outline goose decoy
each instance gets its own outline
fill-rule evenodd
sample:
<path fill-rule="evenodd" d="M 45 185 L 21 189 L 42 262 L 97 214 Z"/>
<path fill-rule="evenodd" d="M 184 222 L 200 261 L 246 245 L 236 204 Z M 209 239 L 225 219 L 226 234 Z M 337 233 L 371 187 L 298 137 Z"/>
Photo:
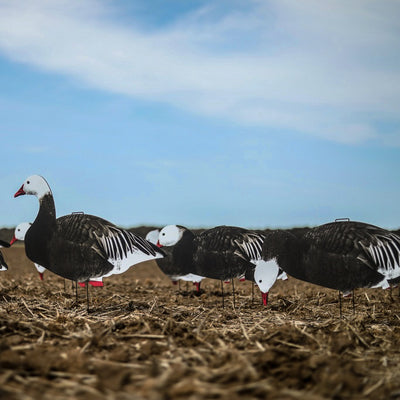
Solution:
<path fill-rule="evenodd" d="M 255 281 L 255 268 L 262 260 L 262 246 L 265 239 L 264 233 L 254 231 L 239 227 L 231 226 L 219 226 L 202 232 L 198 237 L 197 246 L 197 250 L 195 254 L 195 260 L 199 272 L 210 278 L 219 279 L 226 281 L 230 279 L 233 284 L 233 278 L 238 278 L 245 277 L 246 280 Z M 282 272 L 278 267 L 278 270 L 268 271 L 271 277 L 269 290 Z M 263 304 L 267 305 L 267 295 L 263 294 Z M 234 293 L 234 285 L 232 289 Z"/>
<path fill-rule="evenodd" d="M 156 259 L 165 256 L 161 249 L 142 238 L 99 217 L 81 213 L 75 213 L 56 219 L 56 213 L 54 199 L 50 187 L 45 179 L 38 175 L 32 175 L 24 182 L 19 190 L 15 193 L 14 197 L 25 195 L 35 195 L 39 201 L 39 211 L 37 216 L 25 236 L 25 250 L 28 258 L 56 274 L 76 282 L 88 282 L 95 279 L 126 271 L 133 265 L 144 261 Z"/>
<path fill-rule="evenodd" d="M 288 231 L 282 230 L 273 231 L 266 233 L 262 254 L 263 260 L 271 266 L 279 267 L 289 275 L 301 280 L 325 287 L 338 290 L 344 294 L 348 294 L 357 288 L 387 288 L 400 281 L 400 236 L 376 226 L 356 221 L 339 221 L 312 228 L 300 235 L 295 235 Z"/>
<path fill-rule="evenodd" d="M 174 245 L 174 262 L 178 265 L 184 265 L 191 272 L 205 277 L 222 281 L 232 280 L 244 276 L 250 280 L 254 280 L 254 269 L 257 261 L 261 260 L 262 245 L 264 240 L 264 234 L 238 227 L 230 226 L 218 226 L 214 228 L 206 230 L 196 235 L 185 227 L 177 225 L 169 225 L 161 230 L 159 237 L 159 241 L 161 245 L 170 246 Z M 232 290 L 234 294 L 234 284 Z"/>
<path fill-rule="evenodd" d="M 196 291 L 200 293 L 200 285 L 204 277 L 190 272 L 192 263 L 187 264 L 184 262 L 180 262 L 179 259 L 182 253 L 182 242 L 178 246 L 178 250 L 175 250 L 175 246 L 178 241 L 175 241 L 175 225 L 170 225 L 162 229 L 162 239 L 170 237 L 172 241 L 166 245 L 161 243 L 166 243 L 165 240 L 160 242 L 160 230 L 156 230 L 150 231 L 145 238 L 163 249 L 166 254 L 164 258 L 156 260 L 157 264 L 162 272 L 169 277 L 174 284 L 176 284 L 181 280 L 188 282 L 192 282 L 196 287 Z M 183 242 L 185 242 L 185 238 Z"/>
<path fill-rule="evenodd" d="M 8 265 L 7 265 L 1 252 L 0 253 L 0 271 L 4 271 L 8 270 Z M 3 247 L 7 248 L 10 247 L 10 244 L 2 240 L 0 240 L 0 248 Z"/>

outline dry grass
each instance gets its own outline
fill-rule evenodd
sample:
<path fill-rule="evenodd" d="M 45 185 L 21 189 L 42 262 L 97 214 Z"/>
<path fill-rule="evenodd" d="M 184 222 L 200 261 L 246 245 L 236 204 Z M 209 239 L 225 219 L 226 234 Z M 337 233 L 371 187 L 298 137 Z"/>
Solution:
<path fill-rule="evenodd" d="M 232 296 L 227 295 L 224 310 L 218 282 L 206 281 L 202 295 L 194 296 L 192 285 L 183 284 L 179 293 L 152 263 L 144 264 L 123 275 L 107 278 L 104 288 L 90 288 L 92 313 L 86 313 L 85 289 L 79 289 L 80 298 L 77 305 L 69 281 L 64 291 L 64 280 L 48 272 L 44 282 L 40 281 L 31 263 L 25 258 L 23 247 L 2 250 L 10 269 L 0 275 L 0 398 L 13 399 L 219 399 L 388 399 L 400 397 L 400 311 L 398 294 L 380 290 L 356 291 L 356 314 L 353 314 L 350 300 L 343 301 L 344 315 L 340 320 L 337 293 L 291 279 L 277 284 L 271 291 L 269 308 L 262 307 L 257 289 L 254 304 L 251 299 L 251 285 L 247 282 L 237 284 L 236 310 L 232 306 Z"/>

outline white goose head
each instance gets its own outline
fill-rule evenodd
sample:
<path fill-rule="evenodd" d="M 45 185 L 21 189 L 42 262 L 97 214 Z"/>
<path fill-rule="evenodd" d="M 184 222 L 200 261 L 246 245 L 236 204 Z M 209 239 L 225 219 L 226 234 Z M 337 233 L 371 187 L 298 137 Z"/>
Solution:
<path fill-rule="evenodd" d="M 16 197 L 27 194 L 31 195 L 35 195 L 39 199 L 40 199 L 47 194 L 51 194 L 51 190 L 46 180 L 41 176 L 37 175 L 33 175 L 28 177 L 23 184 L 19 190 L 15 193 L 14 197 Z"/>
<path fill-rule="evenodd" d="M 157 244 L 161 246 L 172 246 L 179 242 L 186 228 L 180 226 L 174 225 L 168 225 L 161 229 L 160 234 L 159 232 L 158 242 Z"/>
<path fill-rule="evenodd" d="M 158 244 L 157 243 L 159 237 L 159 233 L 160 231 L 159 229 L 155 229 L 148 232 L 145 238 L 148 241 L 154 244 Z"/>
<path fill-rule="evenodd" d="M 24 241 L 26 233 L 31 226 L 32 224 L 27 222 L 23 222 L 16 226 L 14 233 L 14 236 L 10 243 L 11 246 L 15 241 L 19 240 Z"/>
<path fill-rule="evenodd" d="M 262 294 L 263 301 L 264 305 L 267 305 L 268 296 L 268 292 L 275 282 L 277 278 L 279 271 L 279 267 L 275 259 L 272 259 L 268 261 L 261 260 L 257 261 L 254 273 L 254 281 L 258 286 Z"/>

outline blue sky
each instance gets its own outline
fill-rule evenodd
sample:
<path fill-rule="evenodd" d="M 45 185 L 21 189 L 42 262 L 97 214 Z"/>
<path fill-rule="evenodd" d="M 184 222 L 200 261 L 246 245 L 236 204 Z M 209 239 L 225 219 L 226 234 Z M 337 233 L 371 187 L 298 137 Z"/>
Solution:
<path fill-rule="evenodd" d="M 39 203 L 30 196 L 14 199 L 13 195 L 29 174 L 42 174 L 48 181 L 54 193 L 58 217 L 76 210 L 98 215 L 122 226 L 180 224 L 192 227 L 209 227 L 223 224 L 257 228 L 317 225 L 342 217 L 368 222 L 388 228 L 400 227 L 400 118 L 398 113 L 400 101 L 400 2 L 389 0 L 333 0 L 326 2 L 315 0 L 240 0 L 228 1 L 142 0 L 122 1 L 100 0 L 0 0 L 0 121 L 2 165 L 0 206 L 2 211 L 0 226 L 12 226 L 35 218 Z"/>

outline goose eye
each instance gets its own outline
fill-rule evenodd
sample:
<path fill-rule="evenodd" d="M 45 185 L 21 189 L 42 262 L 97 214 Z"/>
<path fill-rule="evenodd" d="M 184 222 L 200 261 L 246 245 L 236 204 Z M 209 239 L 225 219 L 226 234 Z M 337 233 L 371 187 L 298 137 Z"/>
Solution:
<path fill-rule="evenodd" d="M 28 184 L 30 184 L 30 181 L 25 182 Z"/>
<path fill-rule="evenodd" d="M 260 278 L 259 283 L 262 283 L 262 279 L 261 280 Z"/>
<path fill-rule="evenodd" d="M 162 233 L 162 236 L 165 236 L 165 233 Z"/>

